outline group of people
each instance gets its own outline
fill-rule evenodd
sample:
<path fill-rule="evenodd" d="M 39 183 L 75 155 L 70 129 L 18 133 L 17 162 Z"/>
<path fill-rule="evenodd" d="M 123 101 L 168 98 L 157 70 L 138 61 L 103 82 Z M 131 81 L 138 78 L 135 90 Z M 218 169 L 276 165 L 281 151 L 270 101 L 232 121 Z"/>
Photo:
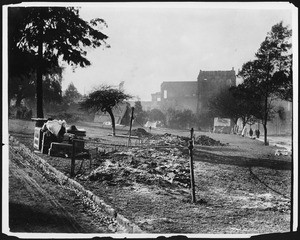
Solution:
<path fill-rule="evenodd" d="M 260 134 L 260 130 L 258 129 L 257 129 L 253 132 L 252 128 L 250 126 L 249 134 L 250 138 L 251 138 L 255 137 L 252 135 L 255 134 L 256 138 L 259 138 Z M 241 134 L 243 138 L 246 134 L 247 132 L 246 125 L 243 129 Z"/>

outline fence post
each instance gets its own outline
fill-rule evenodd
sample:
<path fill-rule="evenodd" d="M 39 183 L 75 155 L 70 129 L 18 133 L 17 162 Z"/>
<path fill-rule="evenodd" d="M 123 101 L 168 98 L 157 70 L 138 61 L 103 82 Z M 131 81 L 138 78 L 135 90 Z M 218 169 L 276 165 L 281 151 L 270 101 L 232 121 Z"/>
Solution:
<path fill-rule="evenodd" d="M 73 178 L 75 174 L 75 141 L 73 138 L 72 143 L 72 150 L 71 165 L 71 171 L 70 175 L 72 179 Z"/>
<path fill-rule="evenodd" d="M 191 139 L 189 141 L 189 146 L 188 146 L 190 157 L 190 178 L 191 188 L 192 202 L 194 203 L 196 202 L 195 193 L 195 186 L 194 177 L 193 160 L 193 140 L 194 130 L 195 129 L 191 128 Z"/>
<path fill-rule="evenodd" d="M 129 135 L 128 142 L 128 146 L 130 146 L 131 141 L 130 137 L 131 139 L 131 135 L 132 125 L 133 119 L 134 107 L 132 107 L 132 109 L 130 123 Z"/>

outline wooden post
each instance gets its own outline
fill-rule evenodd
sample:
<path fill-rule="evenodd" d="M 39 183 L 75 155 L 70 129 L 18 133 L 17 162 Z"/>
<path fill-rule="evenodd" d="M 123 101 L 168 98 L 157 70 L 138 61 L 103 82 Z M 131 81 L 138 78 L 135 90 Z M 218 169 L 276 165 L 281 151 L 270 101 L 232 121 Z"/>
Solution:
<path fill-rule="evenodd" d="M 189 144 L 188 149 L 189 147 L 190 161 L 190 176 L 191 188 L 192 202 L 194 203 L 196 202 L 195 193 L 195 186 L 194 177 L 193 160 L 193 140 L 194 130 L 195 129 L 191 128 L 191 139 L 189 140 Z"/>
<path fill-rule="evenodd" d="M 130 137 L 131 138 L 132 123 L 133 121 L 134 107 L 132 107 L 132 109 L 130 123 L 129 135 L 128 142 L 128 146 L 130 146 L 131 141 Z"/>
<path fill-rule="evenodd" d="M 73 138 L 72 143 L 72 150 L 71 165 L 71 171 L 70 175 L 72 179 L 73 178 L 75 174 L 75 141 Z"/>

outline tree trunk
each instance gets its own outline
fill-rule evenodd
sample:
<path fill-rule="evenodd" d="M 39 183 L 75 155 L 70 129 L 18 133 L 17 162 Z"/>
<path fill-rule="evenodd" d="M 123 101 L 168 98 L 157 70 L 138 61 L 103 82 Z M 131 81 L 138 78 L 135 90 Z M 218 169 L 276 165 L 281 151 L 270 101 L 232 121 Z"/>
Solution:
<path fill-rule="evenodd" d="M 22 97 L 18 95 L 16 101 L 15 105 L 16 107 L 20 107 L 21 106 L 21 102 L 23 98 Z"/>
<path fill-rule="evenodd" d="M 267 138 L 267 127 L 268 111 L 268 97 L 265 97 L 265 107 L 264 112 L 265 110 L 264 115 L 263 125 L 264 129 L 264 143 L 267 147 L 268 143 Z"/>
<path fill-rule="evenodd" d="M 42 26 L 41 25 L 39 30 L 40 34 L 40 35 L 38 47 L 38 58 L 37 69 L 36 88 L 36 95 L 37 113 L 37 118 L 42 118 L 44 117 L 43 110 L 43 95 L 42 68 L 41 63 L 42 65 L 43 55 L 43 45 L 42 34 L 43 34 L 42 30 Z"/>
<path fill-rule="evenodd" d="M 267 137 L 267 127 L 266 120 L 263 124 L 264 130 L 264 143 L 267 147 L 268 144 Z"/>
<path fill-rule="evenodd" d="M 115 119 L 113 114 L 112 109 L 108 109 L 105 111 L 107 111 L 111 118 L 112 128 L 112 135 L 115 136 Z"/>

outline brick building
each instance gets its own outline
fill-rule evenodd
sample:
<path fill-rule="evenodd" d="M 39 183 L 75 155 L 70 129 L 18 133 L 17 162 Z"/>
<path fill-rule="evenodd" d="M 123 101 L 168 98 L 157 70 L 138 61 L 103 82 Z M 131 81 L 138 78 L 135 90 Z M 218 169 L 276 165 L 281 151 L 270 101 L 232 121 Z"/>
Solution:
<path fill-rule="evenodd" d="M 200 70 L 197 80 L 198 85 L 197 88 L 198 95 L 197 106 L 197 113 L 200 118 L 199 126 L 203 129 L 213 128 L 213 118 L 208 116 L 208 109 L 209 111 L 208 104 L 210 99 L 216 96 L 223 90 L 229 89 L 232 86 L 236 86 L 236 73 L 233 67 L 232 70 L 226 71 L 204 71 Z M 219 116 L 214 116 L 217 117 Z"/>
<path fill-rule="evenodd" d="M 236 75 L 234 70 L 232 67 L 232 70 L 228 71 L 201 71 L 201 69 L 197 79 L 198 81 L 198 102 L 197 111 L 199 114 L 203 114 L 207 112 L 208 108 L 208 103 L 209 99 L 210 99 L 218 94 L 223 90 L 228 89 L 232 86 L 236 86 Z"/>
<path fill-rule="evenodd" d="M 163 82 L 161 85 L 161 92 L 160 97 L 161 95 L 160 107 L 163 111 L 169 109 L 167 108 L 172 108 L 178 110 L 190 109 L 192 112 L 196 113 L 197 107 L 197 82 L 195 81 L 183 81 L 177 82 L 173 81 L 175 82 Z"/>

